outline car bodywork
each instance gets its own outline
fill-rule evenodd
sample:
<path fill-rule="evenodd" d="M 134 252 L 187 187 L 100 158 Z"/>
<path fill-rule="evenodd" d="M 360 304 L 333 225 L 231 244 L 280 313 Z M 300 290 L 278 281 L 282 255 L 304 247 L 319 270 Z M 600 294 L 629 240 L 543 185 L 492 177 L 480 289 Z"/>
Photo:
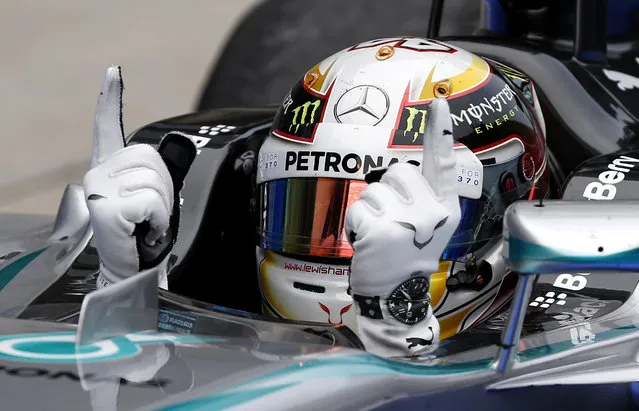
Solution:
<path fill-rule="evenodd" d="M 444 342 L 433 355 L 413 358 L 384 359 L 364 352 L 356 337 L 345 327 L 297 323 L 262 318 L 193 301 L 158 289 L 155 275 L 140 275 L 108 288 L 82 295 L 79 304 L 59 302 L 34 303 L 5 312 L 0 324 L 0 377 L 3 381 L 6 407 L 84 409 L 297 409 L 413 409 L 418 405 L 468 404 L 480 400 L 482 407 L 536 409 L 546 400 L 523 401 L 545 391 L 556 402 L 584 403 L 584 409 L 632 405 L 631 384 L 636 378 L 637 296 L 627 287 L 637 282 L 634 275 L 620 272 L 615 264 L 632 261 L 626 269 L 636 270 L 637 259 L 617 259 L 602 266 L 590 260 L 578 268 L 609 270 L 587 277 L 597 288 L 587 287 L 564 298 L 566 304 L 554 313 L 551 309 L 529 310 L 527 319 L 523 318 L 532 292 L 545 292 L 546 278 L 557 280 L 558 274 L 534 276 L 521 276 L 509 316 L 495 317 Z M 634 211 L 637 203 L 617 203 L 626 214 L 602 213 L 595 203 L 559 202 L 567 205 L 576 225 L 595 222 L 593 231 L 607 248 L 626 225 L 635 222 Z M 1 279 L 15 272 L 14 280 L 29 279 L 47 265 L 49 278 L 56 276 L 55 257 L 68 258 L 69 251 L 56 235 L 4 264 L 0 272 Z M 529 268 L 520 264 L 547 261 L 547 256 L 516 244 L 514 238 L 546 244 L 551 251 L 558 245 L 538 237 L 523 223 L 522 235 L 510 227 L 508 253 L 521 273 L 546 273 L 538 264 Z M 80 282 L 87 292 L 98 265 L 84 260 L 84 278 L 79 269 L 69 270 L 60 277 L 74 275 L 76 284 L 66 283 L 68 298 L 72 298 Z M 616 247 L 619 252 L 637 250 L 633 242 Z M 543 215 L 523 220 L 536 225 L 546 222 Z M 68 241 L 88 237 L 65 231 Z M 561 268 L 572 272 L 574 255 Z M 589 206 L 583 211 L 571 209 L 575 203 Z M 60 233 L 60 220 L 49 233 Z M 74 197 L 71 187 L 62 202 Z M 610 285 L 627 277 L 630 282 Z M 545 209 L 552 211 L 554 206 L 546 201 Z M 573 276 L 570 284 L 582 283 Z M 604 382 L 606 397 L 600 396 Z M 564 318 L 571 311 L 575 318 Z M 77 232 L 86 232 L 86 225 Z"/>

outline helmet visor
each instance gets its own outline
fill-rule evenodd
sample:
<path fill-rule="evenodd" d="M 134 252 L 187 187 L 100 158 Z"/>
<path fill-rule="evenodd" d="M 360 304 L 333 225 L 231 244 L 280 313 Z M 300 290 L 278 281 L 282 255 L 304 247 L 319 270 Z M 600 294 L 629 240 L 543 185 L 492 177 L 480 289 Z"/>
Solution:
<path fill-rule="evenodd" d="M 277 252 L 311 256 L 348 258 L 352 257 L 353 251 L 345 235 L 344 227 L 346 211 L 350 204 L 358 199 L 360 193 L 367 185 L 365 181 L 328 178 L 292 178 L 273 180 L 260 185 L 260 224 L 258 231 L 261 247 Z"/>
<path fill-rule="evenodd" d="M 367 185 L 365 181 L 331 178 L 289 178 L 269 181 L 261 184 L 259 189 L 260 223 L 258 230 L 261 247 L 277 252 L 309 256 L 351 258 L 353 251 L 344 232 L 346 209 L 356 200 Z M 513 202 L 526 196 L 534 186 L 534 165 L 529 165 L 530 155 L 521 154 L 508 161 L 498 164 L 484 164 L 484 174 L 481 199 L 471 199 L 460 196 L 461 220 L 442 256 L 442 260 L 459 261 L 502 234 L 502 220 L 505 208 Z"/>

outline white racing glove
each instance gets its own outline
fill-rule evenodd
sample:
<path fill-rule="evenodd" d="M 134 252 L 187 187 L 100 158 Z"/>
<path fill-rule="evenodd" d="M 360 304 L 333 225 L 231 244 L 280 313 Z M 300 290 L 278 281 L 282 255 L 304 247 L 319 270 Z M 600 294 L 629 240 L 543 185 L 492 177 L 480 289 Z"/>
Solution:
<path fill-rule="evenodd" d="M 351 205 L 346 215 L 346 232 L 354 250 L 351 266 L 350 290 L 358 308 L 358 334 L 368 351 L 386 357 L 422 354 L 433 350 L 439 340 L 439 323 L 432 313 L 429 291 L 430 275 L 437 270 L 442 253 L 460 221 L 460 208 L 456 185 L 456 160 L 453 148 L 452 125 L 449 106 L 445 99 L 439 98 L 432 102 L 429 109 L 424 139 L 422 171 L 409 163 L 398 163 L 391 165 L 378 182 L 370 184 L 361 194 L 360 199 Z"/>
<path fill-rule="evenodd" d="M 84 176 L 84 188 L 97 250 L 100 258 L 100 273 L 97 281 L 98 289 L 127 278 L 143 270 L 157 270 L 160 287 L 167 289 L 167 262 L 170 251 L 176 239 L 179 222 L 179 193 L 185 176 L 196 154 L 195 146 L 188 136 L 170 132 L 164 137 L 157 150 L 145 143 L 126 147 L 122 122 L 122 94 L 123 86 L 120 67 L 109 67 L 97 103 L 94 128 L 94 145 L 91 169 Z"/>

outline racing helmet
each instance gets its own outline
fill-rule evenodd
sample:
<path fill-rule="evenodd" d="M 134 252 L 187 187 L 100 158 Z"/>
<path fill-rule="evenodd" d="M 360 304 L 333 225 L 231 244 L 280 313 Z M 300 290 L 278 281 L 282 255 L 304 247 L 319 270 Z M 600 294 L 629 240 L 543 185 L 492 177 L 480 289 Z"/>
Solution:
<path fill-rule="evenodd" d="M 327 58 L 306 72 L 285 97 L 278 109 L 269 135 L 259 150 L 256 181 L 259 216 L 257 256 L 263 309 L 266 314 L 294 320 L 344 324 L 356 330 L 356 311 L 348 291 L 349 264 L 353 251 L 344 233 L 345 211 L 369 182 L 394 162 L 409 161 L 419 164 L 430 102 L 437 97 L 445 97 L 450 105 L 457 160 L 457 177 L 462 215 L 460 224 L 442 256 L 439 270 L 431 276 L 431 302 L 441 327 L 441 339 L 446 338 L 466 328 L 508 300 L 510 290 L 503 287 L 506 269 L 500 256 L 503 212 L 515 200 L 546 197 L 547 187 L 545 125 L 533 84 L 527 76 L 513 68 L 475 55 L 450 44 L 423 38 L 406 37 L 378 39 L 354 45 Z"/>

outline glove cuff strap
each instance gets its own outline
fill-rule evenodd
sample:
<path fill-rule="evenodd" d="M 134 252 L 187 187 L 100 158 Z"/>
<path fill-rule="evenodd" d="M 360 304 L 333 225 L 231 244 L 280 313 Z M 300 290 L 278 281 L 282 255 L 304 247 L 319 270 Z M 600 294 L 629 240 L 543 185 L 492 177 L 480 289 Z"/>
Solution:
<path fill-rule="evenodd" d="M 354 294 L 353 299 L 359 306 L 361 315 L 368 318 L 375 319 L 384 319 L 380 303 L 380 296 L 365 296 Z"/>

